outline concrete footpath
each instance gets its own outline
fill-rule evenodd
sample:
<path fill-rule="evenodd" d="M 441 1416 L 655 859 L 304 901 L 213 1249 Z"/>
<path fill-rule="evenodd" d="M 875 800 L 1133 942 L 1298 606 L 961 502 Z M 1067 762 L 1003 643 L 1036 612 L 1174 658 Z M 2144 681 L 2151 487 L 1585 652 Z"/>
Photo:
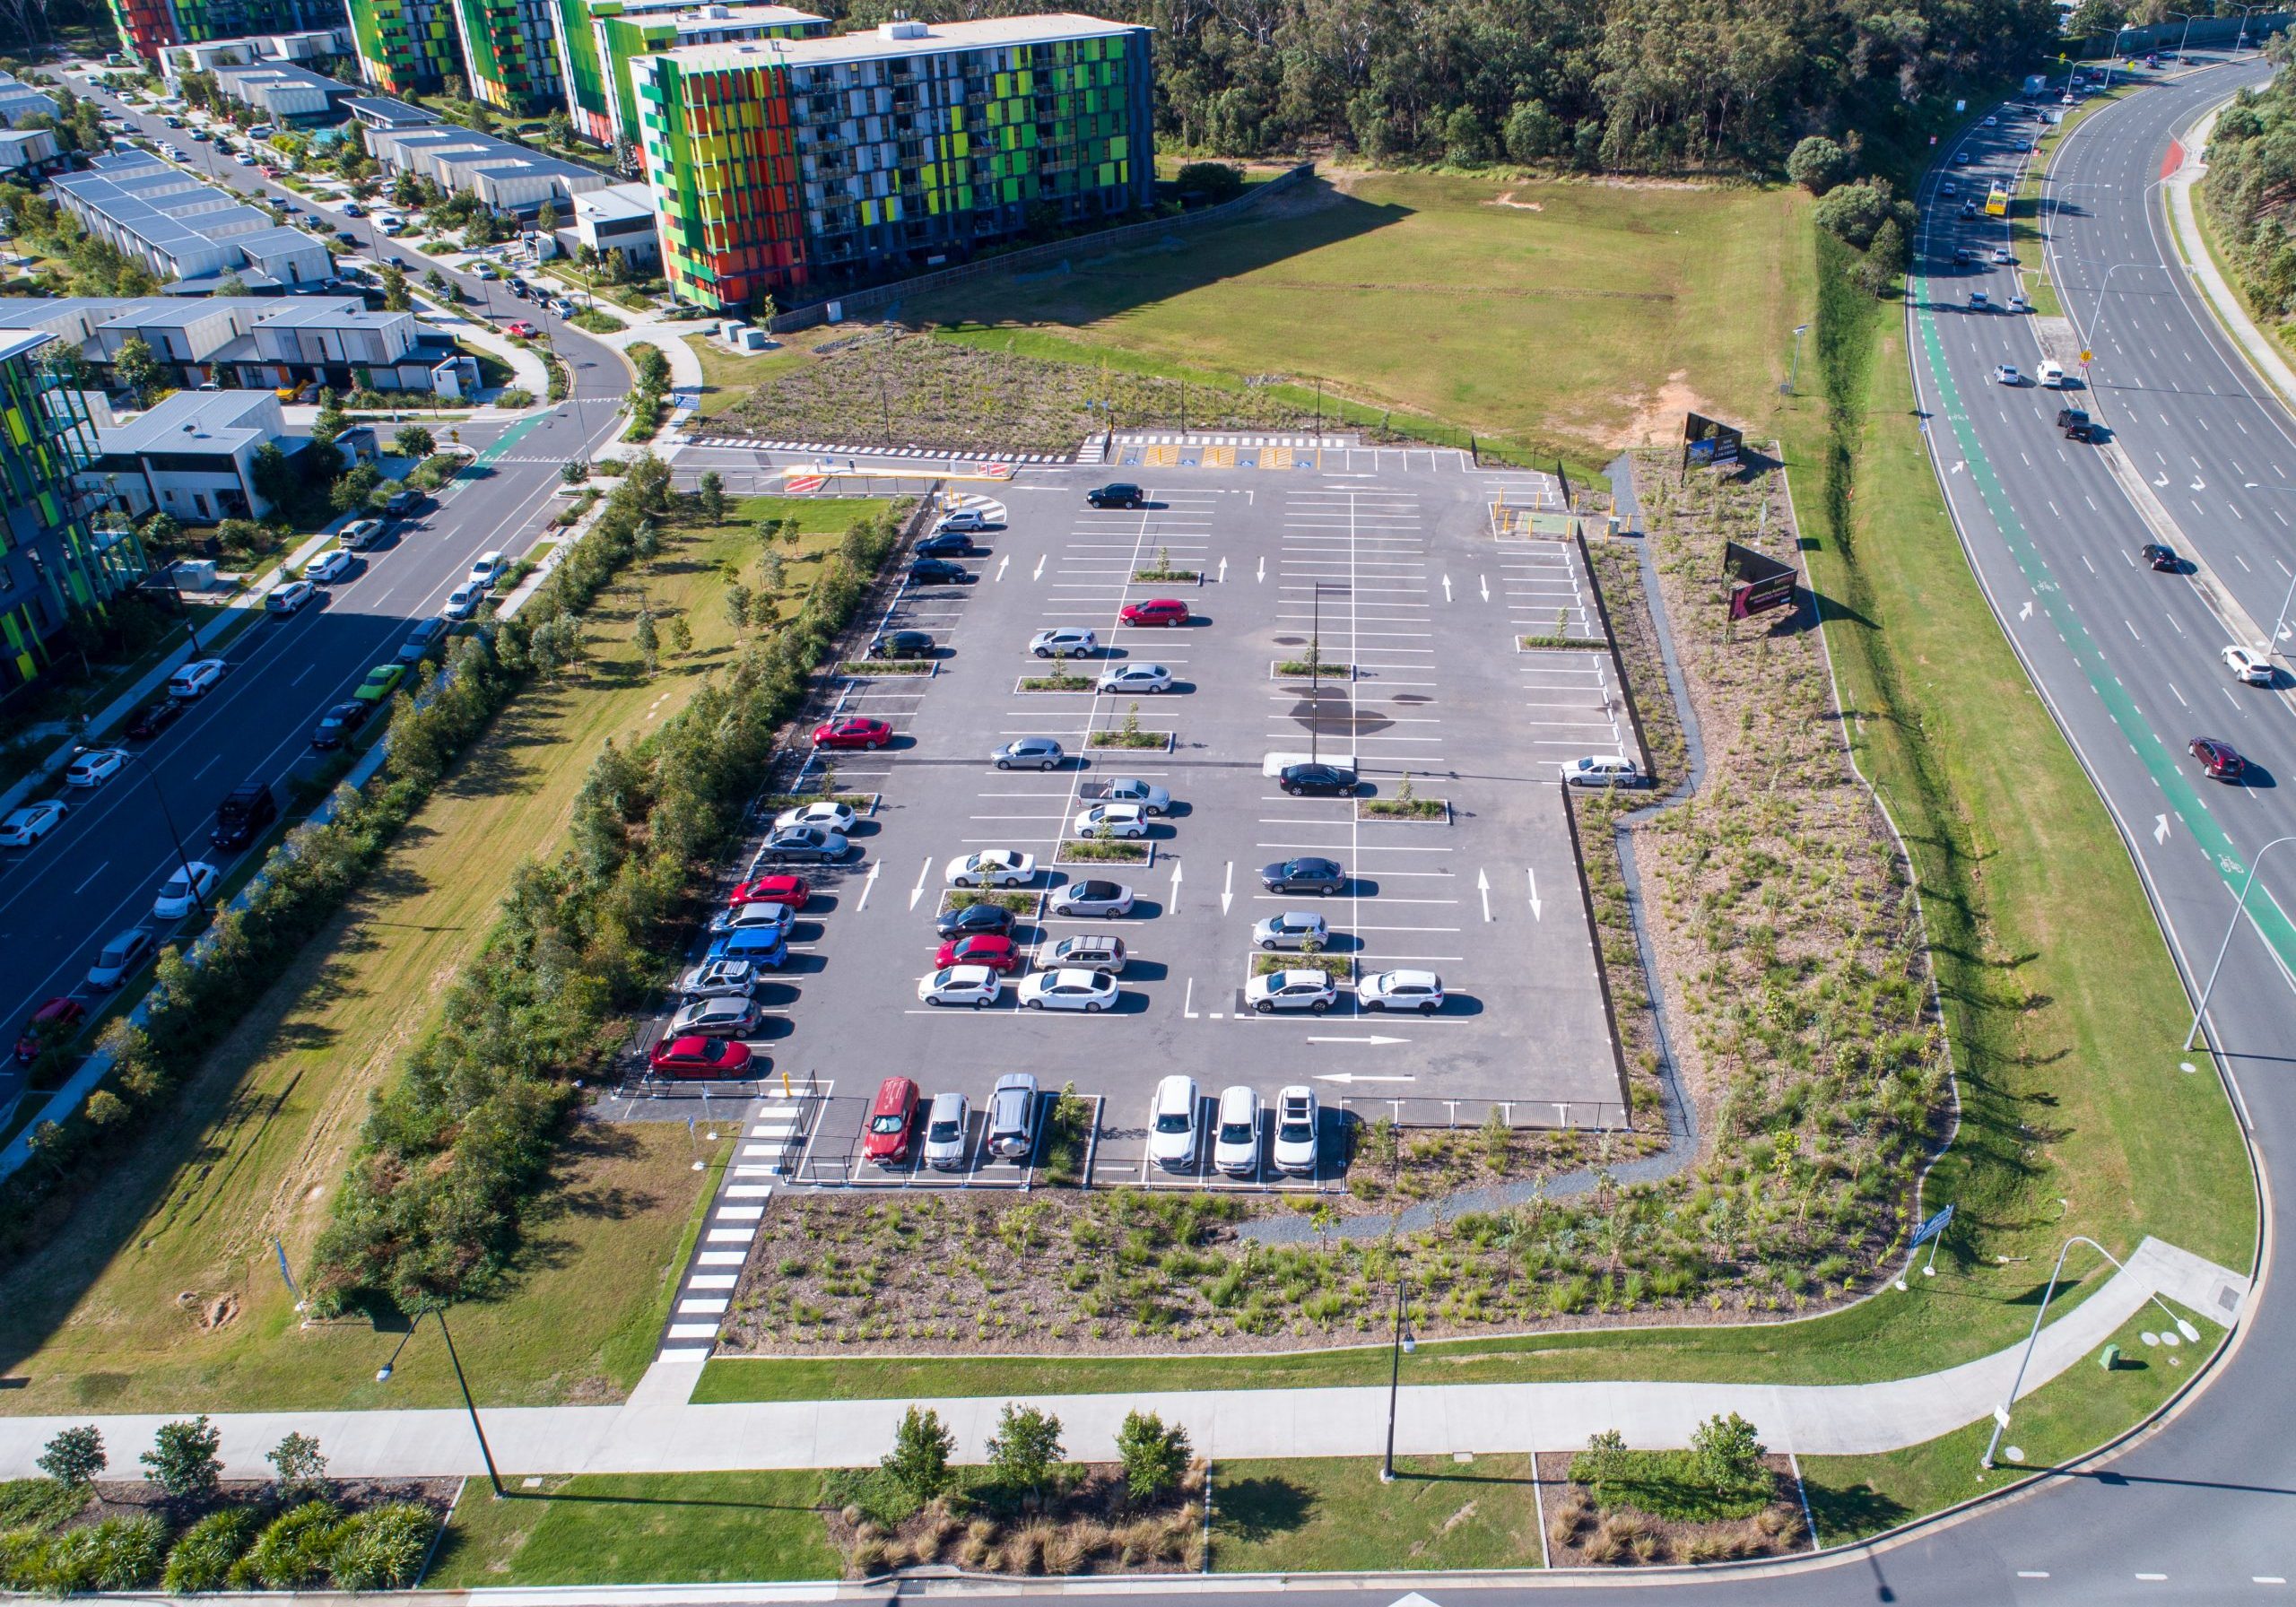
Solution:
<path fill-rule="evenodd" d="M 2009 1395 L 2022 1343 L 1951 1369 L 1908 1379 L 1844 1386 L 1621 1382 L 1413 1385 L 1400 1392 L 1396 1449 L 1412 1455 L 1575 1449 L 1601 1429 L 1618 1429 L 1635 1447 L 1685 1446 L 1696 1424 L 1718 1412 L 1741 1412 L 1776 1451 L 1798 1455 L 1874 1453 L 1918 1444 L 1987 1416 Z M 629 1401 L 615 1406 L 487 1409 L 483 1420 L 499 1467 L 506 1474 L 692 1472 L 865 1465 L 883 1455 L 910 1403 L 934 1408 L 956 1434 L 960 1461 L 979 1461 L 1006 1396 L 690 1405 L 700 1363 L 663 1361 L 648 1371 Z M 1127 1412 L 1144 1409 L 1186 1425 L 1201 1453 L 1223 1459 L 1374 1455 L 1384 1444 L 1388 1392 L 1378 1386 L 1034 1396 L 1061 1420 L 1067 1453 L 1075 1460 L 1114 1461 L 1116 1432 Z M 337 1477 L 472 1476 L 484 1471 L 466 1416 L 455 1410 L 218 1414 L 227 1474 L 267 1477 L 263 1455 L 290 1431 L 317 1436 Z M 2161 1297 L 2227 1325 L 2236 1319 L 2248 1287 L 2246 1278 L 2149 1237 L 2109 1281 L 2042 1331 L 2023 1381 L 2025 1393 L 2090 1358 L 2107 1338 Z M 0 1478 L 29 1476 L 48 1438 L 86 1417 L 0 1418 Z M 165 1419 L 144 1415 L 97 1418 L 113 1467 L 132 1467 Z M 2160 1330 L 2173 1333 L 2177 1315 L 2154 1303 Z M 1925 1292 L 1883 1290 L 1874 1299 L 1923 1299 Z"/>
<path fill-rule="evenodd" d="M 2216 318 L 2252 367 L 2285 404 L 2296 409 L 2296 371 L 2254 322 L 2237 291 L 2226 280 L 2206 244 L 2195 212 L 2194 187 L 2207 169 L 2203 156 L 2218 115 L 2213 110 L 2196 123 L 2179 143 L 2182 161 L 2163 181 L 2170 220 L 2187 273 L 2201 291 Z"/>

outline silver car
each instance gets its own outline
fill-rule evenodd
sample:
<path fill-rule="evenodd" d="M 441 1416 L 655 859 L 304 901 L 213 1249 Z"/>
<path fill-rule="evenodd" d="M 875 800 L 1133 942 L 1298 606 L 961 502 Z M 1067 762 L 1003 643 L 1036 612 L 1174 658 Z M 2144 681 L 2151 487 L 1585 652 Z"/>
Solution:
<path fill-rule="evenodd" d="M 985 1122 L 985 1145 L 991 1154 L 1004 1160 L 1025 1160 L 1034 1150 L 1039 1086 L 1033 1074 L 1018 1072 L 1000 1077 L 992 1094 Z"/>
<path fill-rule="evenodd" d="M 1288 911 L 1263 918 L 1253 929 L 1253 944 L 1264 951 L 1292 950 L 1312 952 L 1329 947 L 1329 929 L 1325 916 L 1312 911 Z"/>
<path fill-rule="evenodd" d="M 945 1090 L 935 1096 L 927 1111 L 923 1158 L 927 1166 L 937 1170 L 957 1170 L 964 1167 L 970 1142 L 970 1108 L 964 1093 Z"/>
<path fill-rule="evenodd" d="M 1292 1176 L 1316 1171 L 1318 1154 L 1318 1115 L 1316 1093 L 1310 1085 L 1291 1085 L 1278 1090 L 1272 1160 L 1277 1170 Z"/>
<path fill-rule="evenodd" d="M 1127 957 L 1124 939 L 1109 934 L 1086 934 L 1063 938 L 1048 949 L 1039 950 L 1036 960 L 1039 969 L 1095 969 L 1115 977 L 1124 972 Z"/>
<path fill-rule="evenodd" d="M 1065 759 L 1065 750 L 1058 742 L 1048 737 L 1029 736 L 1020 738 L 995 751 L 990 757 L 998 770 L 1031 768 L 1045 771 L 1057 768 Z"/>
<path fill-rule="evenodd" d="M 1064 657 L 1091 654 L 1098 650 L 1097 634 L 1090 629 L 1065 627 L 1048 629 L 1036 633 L 1030 641 L 1029 651 L 1039 658 Z"/>
<path fill-rule="evenodd" d="M 696 1034 L 730 1039 L 744 1039 L 755 1035 L 762 1017 L 757 1005 L 745 995 L 705 997 L 687 1004 L 675 1014 L 665 1036 L 672 1038 Z"/>
<path fill-rule="evenodd" d="M 687 1000 L 737 997 L 745 998 L 752 992 L 761 974 L 746 960 L 719 959 L 708 961 L 688 971 L 679 983 L 679 991 Z"/>

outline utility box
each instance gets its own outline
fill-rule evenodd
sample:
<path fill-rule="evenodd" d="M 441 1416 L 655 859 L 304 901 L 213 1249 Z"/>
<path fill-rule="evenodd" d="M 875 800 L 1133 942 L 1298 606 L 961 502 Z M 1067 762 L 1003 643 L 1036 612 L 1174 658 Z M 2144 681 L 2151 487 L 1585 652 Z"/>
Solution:
<path fill-rule="evenodd" d="M 2102 1350 L 2100 1359 L 2100 1365 L 2102 1369 L 2108 1371 L 2115 1370 L 2118 1366 L 2122 1359 L 2122 1352 L 2118 1344 L 2108 1344 Z"/>

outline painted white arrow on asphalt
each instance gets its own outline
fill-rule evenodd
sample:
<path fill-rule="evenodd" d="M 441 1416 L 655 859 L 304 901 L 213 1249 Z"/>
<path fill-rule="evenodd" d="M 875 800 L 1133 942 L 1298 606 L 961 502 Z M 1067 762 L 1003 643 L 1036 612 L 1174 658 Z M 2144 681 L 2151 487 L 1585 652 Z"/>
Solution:
<path fill-rule="evenodd" d="M 1257 569 L 1256 579 L 1260 582 L 1265 582 L 1265 558 L 1263 554 L 1258 560 Z"/>
<path fill-rule="evenodd" d="M 999 582 L 1004 578 L 1010 563 L 1010 555 L 1008 554 L 1000 559 L 995 579 Z M 1039 570 L 1041 566 L 1041 559 L 1039 564 Z"/>
<path fill-rule="evenodd" d="M 1490 904 L 1490 883 L 1486 872 L 1479 870 L 1477 886 L 1482 901 L 1483 919 L 1488 924 L 1492 918 Z"/>
<path fill-rule="evenodd" d="M 1045 555 L 1040 555 L 1038 560 L 1031 576 L 1032 580 L 1040 579 L 1047 560 Z"/>
<path fill-rule="evenodd" d="M 909 899 L 909 908 L 913 911 L 926 890 L 932 865 L 931 858 L 927 856 L 924 861 L 920 870 L 919 881 L 912 890 Z"/>
<path fill-rule="evenodd" d="M 2022 606 L 2019 616 L 2020 620 L 2028 620 L 2031 617 L 2033 611 L 2033 602 L 2028 598 Z"/>
<path fill-rule="evenodd" d="M 2151 482 L 2157 488 L 2164 488 L 2170 483 L 2169 477 L 2163 473 Z"/>
<path fill-rule="evenodd" d="M 856 906 L 857 911 L 865 908 L 870 894 L 882 869 L 882 861 L 873 861 L 865 882 L 864 888 Z"/>
<path fill-rule="evenodd" d="M 2156 822 L 2153 835 L 2156 844 L 2165 843 L 2170 830 L 2167 814 L 2156 815 Z"/>
<path fill-rule="evenodd" d="M 1223 556 L 1220 561 L 1218 571 L 1218 580 L 1224 583 L 1225 571 L 1228 565 L 1228 560 Z"/>
<path fill-rule="evenodd" d="M 1479 576 L 1478 578 L 1483 600 L 1487 603 L 1490 599 L 1490 594 L 1486 576 Z"/>
<path fill-rule="evenodd" d="M 1528 883 L 1528 897 L 1535 920 L 1543 918 L 1541 913 L 1542 904 L 1536 890 L 1535 868 L 1526 866 L 1526 876 Z"/>
<path fill-rule="evenodd" d="M 1965 460 L 1956 460 L 1951 466 L 1949 473 L 1956 474 L 1962 473 L 1966 466 Z"/>
<path fill-rule="evenodd" d="M 2188 490 L 2197 492 L 2205 489 L 2205 482 L 2197 476 L 2189 483 Z"/>
<path fill-rule="evenodd" d="M 1229 912 L 1232 899 L 1233 862 L 1227 863 L 1222 892 L 1221 896 L 1221 908 L 1223 916 Z"/>
<path fill-rule="evenodd" d="M 1168 913 L 1176 913 L 1179 906 L 1179 891 L 1182 881 L 1183 868 L 1179 861 L 1174 860 L 1171 886 Z"/>
<path fill-rule="evenodd" d="M 1416 1080 L 1413 1074 L 1378 1074 L 1343 1073 L 1315 1074 L 1317 1080 L 1329 1081 L 1344 1084 L 1359 1081 L 1405 1081 Z M 1311 1043 L 1335 1042 L 1387 1045 L 1406 1043 L 1408 1039 L 1388 1037 L 1345 1038 L 1310 1037 L 1306 1040 Z"/>
<path fill-rule="evenodd" d="M 1452 601 L 1452 583 L 1449 576 L 1446 573 L 1442 578 L 1442 583 L 1447 603 Z"/>

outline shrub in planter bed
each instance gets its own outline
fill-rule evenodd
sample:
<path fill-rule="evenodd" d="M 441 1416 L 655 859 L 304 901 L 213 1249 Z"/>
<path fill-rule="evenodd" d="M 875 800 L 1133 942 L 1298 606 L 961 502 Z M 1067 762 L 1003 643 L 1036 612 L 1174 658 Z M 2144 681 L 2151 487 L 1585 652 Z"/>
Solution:
<path fill-rule="evenodd" d="M 168 1555 L 161 1583 L 169 1593 L 184 1594 L 225 1589 L 233 1568 L 246 1553 L 260 1525 L 257 1513 L 248 1508 L 230 1508 L 209 1514 L 194 1524 L 178 1539 Z"/>
<path fill-rule="evenodd" d="M 330 1577 L 334 1536 L 342 1514 L 329 1501 L 315 1500 L 298 1505 L 272 1521 L 244 1556 L 230 1570 L 232 1588 L 300 1589 L 325 1583 Z"/>

